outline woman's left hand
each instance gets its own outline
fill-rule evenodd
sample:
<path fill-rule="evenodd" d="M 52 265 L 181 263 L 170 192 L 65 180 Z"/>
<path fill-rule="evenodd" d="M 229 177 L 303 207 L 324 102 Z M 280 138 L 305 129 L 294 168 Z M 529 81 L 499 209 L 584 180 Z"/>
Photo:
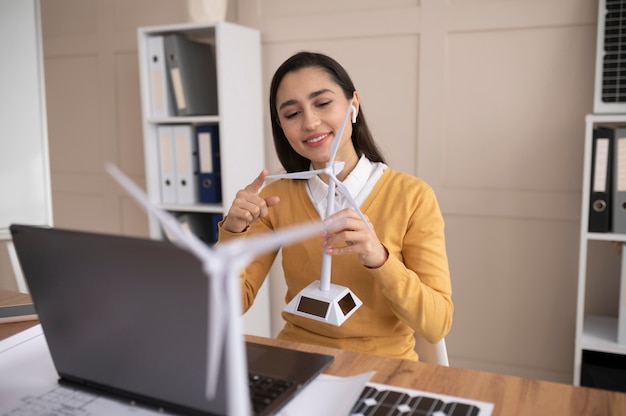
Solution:
<path fill-rule="evenodd" d="M 322 235 L 323 239 L 322 246 L 327 254 L 336 255 L 343 255 L 354 254 L 358 255 L 361 262 L 364 266 L 371 268 L 377 268 L 383 265 L 388 257 L 388 253 L 386 249 L 379 240 L 375 232 L 373 227 L 367 218 L 370 228 L 366 225 L 356 211 L 350 208 L 346 208 L 332 215 L 324 221 L 327 227 L 325 231 Z"/>

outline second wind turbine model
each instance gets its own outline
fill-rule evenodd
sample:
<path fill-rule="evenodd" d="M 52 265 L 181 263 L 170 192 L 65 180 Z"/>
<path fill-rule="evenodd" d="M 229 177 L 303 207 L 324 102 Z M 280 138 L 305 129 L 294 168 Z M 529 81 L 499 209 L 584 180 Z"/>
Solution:
<path fill-rule="evenodd" d="M 317 222 L 281 229 L 274 232 L 223 243 L 210 248 L 192 233 L 184 229 L 180 223 L 170 214 L 153 205 L 143 191 L 115 165 L 107 165 L 106 170 L 148 214 L 156 217 L 172 242 L 195 255 L 201 262 L 208 279 L 210 318 L 207 333 L 208 340 L 206 388 L 206 398 L 213 398 L 217 392 L 218 372 L 221 359 L 226 361 L 227 412 L 229 415 L 252 416 L 250 401 L 242 399 L 242 394 L 248 391 L 248 379 L 243 332 L 240 319 L 242 312 L 239 273 L 257 256 L 319 233 L 323 230 L 322 224 Z"/>
<path fill-rule="evenodd" d="M 341 326 L 363 303 L 349 288 L 331 283 L 331 255 L 323 252 L 320 281 L 314 281 L 305 288 L 288 303 L 284 310 L 290 313 L 337 326 Z M 331 146 L 331 155 L 325 167 L 321 169 L 272 175 L 268 175 L 266 179 L 308 179 L 324 173 L 328 178 L 328 188 L 326 214 L 326 219 L 334 213 L 334 206 L 335 188 L 338 188 L 351 206 L 358 214 L 371 231 L 371 227 L 347 188 L 336 176 L 344 168 L 344 161 L 335 162 L 334 160 L 351 111 L 356 111 L 351 99 L 339 130 L 335 136 Z"/>

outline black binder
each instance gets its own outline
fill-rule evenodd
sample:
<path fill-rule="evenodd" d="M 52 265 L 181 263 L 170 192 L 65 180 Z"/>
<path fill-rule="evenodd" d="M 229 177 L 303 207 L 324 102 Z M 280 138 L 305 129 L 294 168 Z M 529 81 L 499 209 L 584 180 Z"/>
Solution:
<path fill-rule="evenodd" d="M 176 115 L 180 116 L 203 115 L 218 115 L 216 66 L 212 46 L 208 44 L 193 41 L 178 34 L 164 35 L 164 47 L 167 65 L 169 86 L 174 99 Z"/>
<path fill-rule="evenodd" d="M 221 166 L 219 144 L 219 130 L 218 125 L 204 125 L 196 127 L 196 136 L 198 152 L 197 157 L 198 157 L 199 177 L 198 185 L 199 191 L 199 202 L 204 203 L 218 203 L 222 202 L 221 176 Z"/>
<path fill-rule="evenodd" d="M 614 130 L 607 128 L 594 128 L 593 133 L 590 191 L 588 232 L 611 232 L 612 188 L 612 177 L 614 138 Z"/>

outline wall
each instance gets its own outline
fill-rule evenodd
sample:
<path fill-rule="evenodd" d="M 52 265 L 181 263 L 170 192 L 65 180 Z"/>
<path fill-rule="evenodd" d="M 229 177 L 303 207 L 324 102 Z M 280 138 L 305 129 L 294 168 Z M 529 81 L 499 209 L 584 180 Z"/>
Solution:
<path fill-rule="evenodd" d="M 443 210 L 452 275 L 456 318 L 447 340 L 452 365 L 571 383 L 572 377 L 581 178 L 585 114 L 592 112 L 592 98 L 597 2 L 585 0 L 504 1 L 486 0 L 367 0 L 297 2 L 286 0 L 239 1 L 238 7 L 239 22 L 262 30 L 266 91 L 274 69 L 291 54 L 303 48 L 324 52 L 342 62 L 354 79 L 374 134 L 394 168 L 417 175 L 434 186 Z M 274 304 L 283 297 L 276 274 L 271 287 L 276 290 Z M 275 153 L 268 138 L 267 155 Z M 271 138 L 268 124 L 265 135 Z"/>
<path fill-rule="evenodd" d="M 317 49 L 338 58 L 353 76 L 374 133 L 394 168 L 417 175 L 435 187 L 445 218 L 456 309 L 454 327 L 447 340 L 452 365 L 571 383 L 573 357 L 577 253 L 582 165 L 584 115 L 592 110 L 593 66 L 597 1 L 580 0 L 384 0 L 304 1 L 282 0 L 230 0 L 229 19 L 262 30 L 265 90 L 275 68 L 290 54 L 301 49 Z M 143 170 L 135 30 L 136 26 L 187 21 L 184 2 L 161 0 L 45 0 L 42 7 L 54 216 L 56 226 L 147 236 L 145 218 L 100 171 L 104 161 L 113 160 L 142 184 Z M 268 167 L 276 163 L 266 120 Z"/>

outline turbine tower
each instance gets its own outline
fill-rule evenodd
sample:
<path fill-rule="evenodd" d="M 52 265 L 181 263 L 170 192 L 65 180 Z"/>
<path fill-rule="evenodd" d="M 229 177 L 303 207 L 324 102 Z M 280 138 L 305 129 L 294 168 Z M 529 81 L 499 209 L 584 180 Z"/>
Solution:
<path fill-rule="evenodd" d="M 332 255 L 323 252 L 320 280 L 312 282 L 290 301 L 283 311 L 337 326 L 342 325 L 363 303 L 349 288 L 331 283 L 331 271 Z M 369 229 L 373 230 L 350 193 L 346 186 L 337 178 L 336 174 L 342 171 L 345 163 L 341 161 L 335 162 L 336 154 L 351 111 L 355 111 L 351 99 L 338 133 L 334 137 L 331 147 L 331 154 L 325 168 L 307 171 L 270 175 L 265 179 L 309 179 L 324 173 L 328 178 L 328 188 L 326 213 L 326 219 L 334 213 L 334 205 L 335 187 L 339 190 L 351 206 L 358 214 Z"/>

